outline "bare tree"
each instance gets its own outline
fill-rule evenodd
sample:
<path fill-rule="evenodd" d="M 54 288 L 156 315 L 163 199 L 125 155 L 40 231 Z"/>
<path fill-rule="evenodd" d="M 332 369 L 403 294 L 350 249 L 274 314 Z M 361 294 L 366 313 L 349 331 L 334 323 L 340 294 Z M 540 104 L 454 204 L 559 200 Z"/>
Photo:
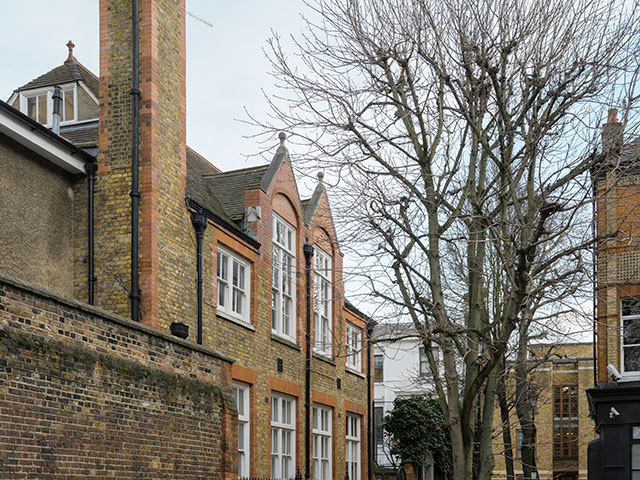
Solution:
<path fill-rule="evenodd" d="M 299 169 L 322 165 L 337 182 L 332 198 L 340 200 L 340 217 L 363 259 L 364 273 L 376 298 L 410 317 L 421 336 L 432 369 L 435 387 L 451 435 L 455 479 L 488 478 L 493 467 L 492 443 L 494 400 L 503 358 L 523 322 L 544 321 L 585 282 L 585 250 L 594 242 L 590 232 L 591 172 L 603 162 L 596 150 L 597 128 L 604 103 L 621 106 L 629 133 L 633 92 L 624 85 L 635 78 L 640 16 L 632 2 L 581 0 L 316 0 L 304 34 L 296 40 L 297 54 L 289 59 L 276 36 L 271 42 L 271 60 L 283 94 L 271 100 L 275 120 L 259 123 L 269 132 L 284 128 L 293 134 L 293 141 L 309 145 L 309 163 L 298 162 Z M 437 371 L 432 346 L 441 351 L 442 371 Z M 474 450 L 479 458 L 477 472 L 473 467 Z"/>

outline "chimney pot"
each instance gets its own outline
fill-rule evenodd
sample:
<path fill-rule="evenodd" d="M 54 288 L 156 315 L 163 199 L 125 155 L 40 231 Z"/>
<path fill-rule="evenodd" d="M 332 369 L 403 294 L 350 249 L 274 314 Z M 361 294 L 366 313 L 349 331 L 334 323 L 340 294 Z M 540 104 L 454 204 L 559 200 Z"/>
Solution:
<path fill-rule="evenodd" d="M 608 121 L 603 125 L 602 134 L 602 139 L 603 151 L 608 155 L 618 153 L 622 147 L 623 143 L 623 125 L 618 121 L 617 116 L 618 110 L 614 108 L 608 110 Z"/>

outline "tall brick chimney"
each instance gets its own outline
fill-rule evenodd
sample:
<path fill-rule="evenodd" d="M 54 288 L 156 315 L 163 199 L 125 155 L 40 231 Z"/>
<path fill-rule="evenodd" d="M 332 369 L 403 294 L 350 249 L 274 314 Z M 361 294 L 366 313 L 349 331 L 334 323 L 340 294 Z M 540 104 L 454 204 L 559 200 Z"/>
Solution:
<path fill-rule="evenodd" d="M 617 116 L 618 110 L 613 108 L 608 110 L 608 122 L 603 126 L 602 135 L 602 140 L 603 150 L 607 153 L 612 153 L 619 152 L 623 142 L 623 126 L 621 122 L 619 122 Z"/>
<path fill-rule="evenodd" d="M 140 177 L 139 242 L 140 322 L 166 330 L 171 322 L 194 317 L 195 308 L 190 289 L 188 298 L 184 299 L 186 285 L 192 285 L 195 274 L 195 263 L 192 259 L 191 223 L 184 203 L 186 180 L 186 121 L 185 0 L 139 0 L 140 124 L 139 173 Z M 132 134 L 132 0 L 100 0 L 100 131 L 96 201 L 96 305 L 124 316 L 130 317 L 131 214 Z"/>

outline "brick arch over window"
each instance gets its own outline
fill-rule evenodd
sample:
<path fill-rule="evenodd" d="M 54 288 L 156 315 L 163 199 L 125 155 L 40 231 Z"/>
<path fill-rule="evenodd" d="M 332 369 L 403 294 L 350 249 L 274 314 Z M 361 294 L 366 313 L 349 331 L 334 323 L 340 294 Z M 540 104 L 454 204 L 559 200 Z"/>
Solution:
<path fill-rule="evenodd" d="M 300 214 L 299 210 L 288 196 L 284 193 L 280 192 L 275 192 L 272 198 L 272 210 L 293 226 L 299 229 L 300 223 Z"/>
<path fill-rule="evenodd" d="M 322 227 L 315 227 L 313 230 L 313 244 L 320 248 L 329 255 L 333 257 L 335 253 L 335 242 L 334 240 L 326 229 Z"/>

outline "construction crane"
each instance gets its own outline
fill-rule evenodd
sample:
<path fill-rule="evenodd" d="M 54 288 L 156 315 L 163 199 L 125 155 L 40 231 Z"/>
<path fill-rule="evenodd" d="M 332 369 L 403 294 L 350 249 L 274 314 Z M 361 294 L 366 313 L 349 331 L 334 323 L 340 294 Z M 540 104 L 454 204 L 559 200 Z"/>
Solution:
<path fill-rule="evenodd" d="M 193 12 L 187 9 L 186 12 L 188 15 L 200 22 L 208 26 L 209 27 L 213 28 L 213 24 L 209 22 L 200 16 Z"/>

